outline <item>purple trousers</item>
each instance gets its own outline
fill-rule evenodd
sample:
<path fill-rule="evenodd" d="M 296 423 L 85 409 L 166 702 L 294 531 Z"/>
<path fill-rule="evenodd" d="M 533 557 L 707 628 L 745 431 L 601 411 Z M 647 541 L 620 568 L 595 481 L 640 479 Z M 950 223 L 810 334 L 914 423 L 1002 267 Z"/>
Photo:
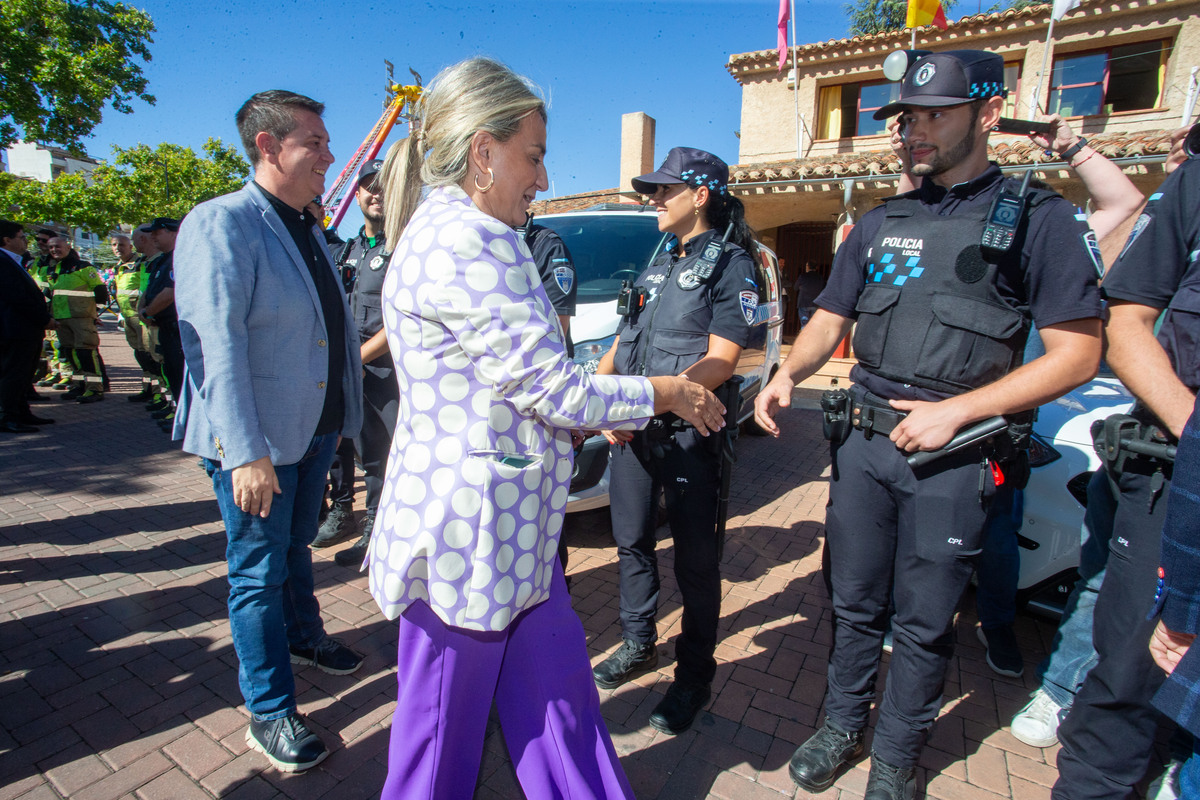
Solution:
<path fill-rule="evenodd" d="M 581 623 L 571 606 L 561 568 L 556 569 L 549 600 L 519 615 L 504 632 L 477 632 L 446 626 L 424 602 L 410 605 L 401 616 L 399 633 L 398 700 L 391 729 L 387 776 L 381 800 L 470 800 L 474 794 L 491 704 L 495 700 L 503 733 L 520 784 L 528 800 L 615 798 L 634 798 L 602 719 Z"/>

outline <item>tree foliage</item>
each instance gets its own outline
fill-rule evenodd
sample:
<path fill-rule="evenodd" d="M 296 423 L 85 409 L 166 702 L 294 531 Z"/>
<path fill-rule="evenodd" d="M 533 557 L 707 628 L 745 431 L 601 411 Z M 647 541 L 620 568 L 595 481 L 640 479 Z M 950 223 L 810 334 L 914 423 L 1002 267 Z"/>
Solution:
<path fill-rule="evenodd" d="M 848 18 L 850 36 L 870 35 L 905 29 L 907 19 L 907 0 L 855 0 L 843 6 Z M 981 9 L 988 13 L 993 13 L 1011 8 L 1018 9 L 1045 4 L 1048 0 L 1001 0 Z M 957 0 L 942 0 L 942 7 L 948 18 L 952 8 L 958 4 Z"/>
<path fill-rule="evenodd" d="M 83 173 L 64 173 L 46 184 L 0 173 L 0 209 L 8 209 L 7 215 L 29 224 L 53 221 L 101 235 L 115 229 L 122 223 L 137 225 L 159 215 L 181 218 L 198 203 L 239 189 L 251 173 L 249 165 L 235 148 L 225 146 L 219 139 L 209 139 L 203 147 L 204 156 L 197 155 L 191 148 L 165 143 L 153 148 L 142 144 L 129 148 L 114 147 L 113 163 L 101 163 L 86 179 Z"/>
<path fill-rule="evenodd" d="M 146 92 L 147 81 L 137 60 L 149 61 L 154 24 L 147 13 L 119 2 L 104 0 L 3 0 L 0 26 L 0 147 L 7 147 L 16 140 L 53 142 L 79 153 L 82 140 L 100 123 L 106 103 L 120 113 L 131 113 L 129 101 L 135 97 L 153 105 L 155 98 Z"/>

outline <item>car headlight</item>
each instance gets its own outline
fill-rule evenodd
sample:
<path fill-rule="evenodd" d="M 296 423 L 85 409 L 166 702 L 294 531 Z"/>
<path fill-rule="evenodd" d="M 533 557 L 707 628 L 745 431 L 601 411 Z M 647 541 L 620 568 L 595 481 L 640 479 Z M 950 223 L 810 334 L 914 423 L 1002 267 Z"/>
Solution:
<path fill-rule="evenodd" d="M 587 372 L 594 374 L 602 357 L 612 346 L 616 339 L 616 334 L 604 338 L 575 343 L 573 361 Z"/>
<path fill-rule="evenodd" d="M 1030 436 L 1030 442 L 1028 452 L 1029 463 L 1031 468 L 1035 468 L 1044 466 L 1062 457 L 1060 453 L 1056 450 L 1047 442 L 1035 433 Z"/>

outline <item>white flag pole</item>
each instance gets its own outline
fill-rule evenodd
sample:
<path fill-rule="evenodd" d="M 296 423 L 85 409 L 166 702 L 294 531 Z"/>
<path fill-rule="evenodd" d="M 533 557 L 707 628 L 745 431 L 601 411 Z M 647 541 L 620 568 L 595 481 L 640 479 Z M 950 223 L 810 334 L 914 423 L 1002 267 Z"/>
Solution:
<path fill-rule="evenodd" d="M 1030 102 L 1030 117 L 1035 116 L 1039 110 L 1041 99 L 1041 93 L 1044 81 L 1049 56 L 1052 50 L 1052 40 L 1055 22 L 1052 14 L 1049 24 L 1043 55 L 1041 66 L 1038 75 L 1038 81 Z"/>
<path fill-rule="evenodd" d="M 1180 122 L 1181 126 L 1186 126 L 1190 124 L 1197 100 L 1198 80 L 1197 75 L 1200 71 L 1200 67 L 1191 67 L 1187 97 L 1184 104 Z"/>

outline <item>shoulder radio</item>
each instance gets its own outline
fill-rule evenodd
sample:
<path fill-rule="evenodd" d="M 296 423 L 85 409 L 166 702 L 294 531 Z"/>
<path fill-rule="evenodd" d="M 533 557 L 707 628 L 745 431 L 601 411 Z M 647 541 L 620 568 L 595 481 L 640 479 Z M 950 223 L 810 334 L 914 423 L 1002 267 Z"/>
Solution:
<path fill-rule="evenodd" d="M 995 197 L 988 212 L 980 242 L 982 247 L 1004 252 L 1010 249 L 1015 239 L 1017 229 L 1024 215 L 1028 189 L 1032 176 L 1032 170 L 1028 170 L 1025 175 L 1019 190 L 1015 193 L 1010 190 L 1006 182 L 1002 184 L 1000 190 Z"/>

